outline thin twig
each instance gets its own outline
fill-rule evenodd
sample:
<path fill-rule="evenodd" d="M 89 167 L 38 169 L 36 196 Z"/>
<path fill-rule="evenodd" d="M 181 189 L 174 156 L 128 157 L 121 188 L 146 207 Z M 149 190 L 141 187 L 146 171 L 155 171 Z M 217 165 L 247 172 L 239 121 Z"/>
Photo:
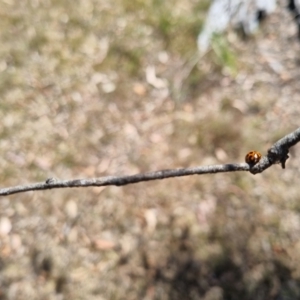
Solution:
<path fill-rule="evenodd" d="M 293 146 L 300 141 L 300 126 L 298 129 L 279 140 L 268 150 L 268 154 L 261 159 L 257 164 L 251 166 L 245 163 L 241 163 L 203 166 L 189 168 L 171 169 L 144 173 L 126 176 L 112 176 L 88 179 L 61 180 L 52 178 L 47 179 L 46 181 L 27 185 L 23 185 L 0 189 L 0 196 L 6 196 L 18 193 L 30 191 L 51 189 L 58 188 L 69 188 L 95 186 L 109 186 L 107 185 L 121 186 L 146 181 L 164 179 L 174 177 L 209 174 L 226 172 L 245 171 L 249 171 L 253 174 L 261 173 L 272 165 L 280 162 L 283 168 L 285 168 L 285 163 L 288 158 L 288 154 L 289 148 Z"/>
<path fill-rule="evenodd" d="M 88 179 L 59 180 L 58 179 L 50 178 L 43 182 L 27 185 L 23 185 L 7 188 L 0 189 L 0 196 L 5 196 L 17 193 L 36 190 L 44 190 L 56 188 L 71 188 L 75 187 L 102 186 L 114 185 L 115 186 L 121 186 L 146 181 L 170 178 L 175 177 L 206 174 L 223 172 L 244 171 L 249 171 L 249 166 L 243 162 L 242 164 L 235 164 L 215 165 L 177 169 L 170 169 L 125 176 L 112 176 Z"/>

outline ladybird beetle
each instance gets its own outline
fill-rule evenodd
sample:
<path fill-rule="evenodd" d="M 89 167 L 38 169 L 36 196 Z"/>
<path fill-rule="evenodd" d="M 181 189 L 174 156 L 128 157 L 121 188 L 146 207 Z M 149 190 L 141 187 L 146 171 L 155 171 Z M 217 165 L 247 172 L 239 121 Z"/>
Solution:
<path fill-rule="evenodd" d="M 254 165 L 259 162 L 259 161 L 261 158 L 261 154 L 257 151 L 253 151 L 255 150 L 251 151 L 245 156 L 245 162 L 250 165 Z"/>

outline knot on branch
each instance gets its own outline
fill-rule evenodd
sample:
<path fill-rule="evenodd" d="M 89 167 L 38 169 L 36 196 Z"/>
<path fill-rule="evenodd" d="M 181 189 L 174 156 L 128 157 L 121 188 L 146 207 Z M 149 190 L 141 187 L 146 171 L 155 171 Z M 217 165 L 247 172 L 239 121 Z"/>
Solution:
<path fill-rule="evenodd" d="M 268 151 L 268 152 L 267 156 L 270 163 L 273 164 L 281 163 L 282 168 L 285 169 L 285 165 L 286 161 L 289 157 L 288 152 L 289 154 L 289 149 L 285 147 L 276 147 L 272 146 Z"/>

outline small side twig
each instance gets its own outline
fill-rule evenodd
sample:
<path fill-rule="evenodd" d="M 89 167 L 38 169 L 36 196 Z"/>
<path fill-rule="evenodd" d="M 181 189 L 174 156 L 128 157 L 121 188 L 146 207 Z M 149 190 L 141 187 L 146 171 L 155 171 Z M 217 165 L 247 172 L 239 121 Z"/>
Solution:
<path fill-rule="evenodd" d="M 226 172 L 245 171 L 249 171 L 253 174 L 261 173 L 272 165 L 280 162 L 283 168 L 285 168 L 285 163 L 289 156 L 288 157 L 289 148 L 293 146 L 300 141 L 300 126 L 298 129 L 279 140 L 269 149 L 267 155 L 263 157 L 256 165 L 249 165 L 246 163 L 238 163 L 218 165 L 213 165 L 194 167 L 190 168 L 170 169 L 126 176 L 112 176 L 88 179 L 59 180 L 52 178 L 48 178 L 45 182 L 41 182 L 27 185 L 23 185 L 5 188 L 0 189 L 0 196 L 6 196 L 23 192 L 39 190 L 45 190 L 57 188 L 75 188 L 73 187 L 106 186 L 110 185 L 121 186 L 146 181 L 163 179 L 175 177 L 209 174 Z"/>

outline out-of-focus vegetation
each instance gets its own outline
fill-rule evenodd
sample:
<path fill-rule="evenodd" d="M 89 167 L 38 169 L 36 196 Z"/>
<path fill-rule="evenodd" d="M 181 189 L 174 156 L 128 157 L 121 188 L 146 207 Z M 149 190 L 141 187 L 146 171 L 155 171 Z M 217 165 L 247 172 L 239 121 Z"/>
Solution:
<path fill-rule="evenodd" d="M 197 60 L 196 38 L 202 24 L 210 1 L 83 0 L 79 1 L 59 0 L 5 0 L 0 3 L 0 141 L 1 187 L 46 180 L 49 176 L 63 179 L 128 174 L 160 169 L 242 161 L 249 150 L 256 149 L 264 154 L 275 140 L 299 126 L 298 83 L 299 71 L 297 65 L 299 49 L 288 13 L 282 9 L 268 19 L 257 35 L 244 42 L 233 32 L 215 38 L 210 52 Z M 120 188 L 115 187 L 57 190 L 23 194 L 0 199 L 0 299 L 299 299 L 299 240 L 300 221 L 299 216 L 298 158 L 296 146 L 284 171 L 275 166 L 259 176 L 242 173 L 190 177 L 143 183 Z"/>

